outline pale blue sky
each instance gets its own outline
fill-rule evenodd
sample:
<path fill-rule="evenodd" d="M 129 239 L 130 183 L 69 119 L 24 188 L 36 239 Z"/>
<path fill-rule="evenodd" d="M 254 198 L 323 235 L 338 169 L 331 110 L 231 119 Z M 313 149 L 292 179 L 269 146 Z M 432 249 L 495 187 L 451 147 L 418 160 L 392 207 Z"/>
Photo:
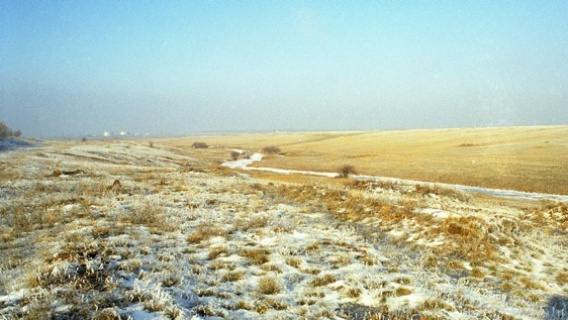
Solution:
<path fill-rule="evenodd" d="M 0 0 L 0 119 L 27 135 L 40 137 L 77 136 L 105 131 L 125 131 L 158 134 L 178 134 L 212 131 L 304 130 L 379 129 L 558 124 L 568 124 L 568 1 L 18 1 Z"/>

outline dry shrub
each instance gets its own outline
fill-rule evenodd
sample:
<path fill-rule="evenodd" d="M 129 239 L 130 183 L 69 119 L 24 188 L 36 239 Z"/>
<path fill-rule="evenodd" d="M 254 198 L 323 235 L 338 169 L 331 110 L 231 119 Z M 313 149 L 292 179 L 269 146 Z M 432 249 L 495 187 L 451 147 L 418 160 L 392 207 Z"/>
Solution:
<path fill-rule="evenodd" d="M 378 258 L 366 252 L 365 251 L 362 257 L 360 257 L 360 259 L 361 263 L 367 266 L 371 266 L 376 264 L 377 259 Z"/>
<path fill-rule="evenodd" d="M 93 318 L 93 320 L 120 320 L 121 318 L 119 313 L 113 308 L 109 308 L 98 311 Z"/>
<path fill-rule="evenodd" d="M 203 222 L 196 227 L 194 232 L 188 236 L 187 241 L 192 244 L 197 244 L 210 238 L 216 236 L 220 236 L 224 234 L 224 231 L 220 228 L 209 222 Z"/>
<path fill-rule="evenodd" d="M 407 277 L 400 277 L 394 280 L 395 283 L 407 285 L 411 283 L 412 281 L 412 279 Z"/>
<path fill-rule="evenodd" d="M 435 195 L 440 196 L 457 199 L 466 202 L 469 200 L 469 197 L 465 194 L 455 190 L 449 188 L 445 188 L 441 187 L 428 185 L 424 184 L 416 184 L 415 187 L 415 192 L 419 194 L 424 196 L 429 195 Z"/>
<path fill-rule="evenodd" d="M 208 235 L 200 232 L 195 232 L 191 234 L 190 234 L 187 239 L 187 242 L 191 244 L 197 244 L 205 240 L 209 237 Z"/>
<path fill-rule="evenodd" d="M 319 251 L 321 248 L 321 246 L 319 242 L 315 242 L 311 244 L 306 247 L 306 251 Z"/>
<path fill-rule="evenodd" d="M 301 203 L 305 205 L 313 204 L 333 212 L 337 213 L 336 218 L 354 221 L 360 220 L 363 218 L 375 215 L 379 216 L 384 223 L 396 223 L 414 215 L 411 208 L 404 208 L 398 207 L 370 198 L 363 197 L 360 192 L 321 186 L 315 184 L 311 185 L 280 184 L 278 185 L 267 185 L 265 189 L 265 196 L 269 196 L 277 202 L 286 202 Z"/>
<path fill-rule="evenodd" d="M 169 232 L 175 230 L 176 227 L 174 223 L 167 220 L 165 214 L 165 210 L 156 204 L 146 202 L 141 207 L 135 208 L 129 212 L 126 212 L 120 216 L 120 221 L 124 223 L 128 223 L 136 225 L 144 225 L 158 230 L 165 231 Z"/>
<path fill-rule="evenodd" d="M 231 271 L 227 273 L 222 276 L 222 281 L 225 282 L 232 282 L 240 280 L 244 278 L 245 276 L 245 272 L 242 270 L 234 270 L 236 271 Z"/>
<path fill-rule="evenodd" d="M 281 153 L 281 149 L 279 147 L 273 146 L 268 146 L 266 147 L 265 147 L 261 150 L 266 154 L 277 154 Z"/>
<path fill-rule="evenodd" d="M 495 244 L 491 240 L 489 234 L 492 229 L 490 225 L 481 218 L 471 217 L 449 217 L 444 220 L 440 227 L 440 231 L 450 238 L 450 242 L 438 249 L 446 255 L 455 255 L 461 258 L 466 258 L 472 261 L 483 261 L 495 258 L 496 252 Z"/>
<path fill-rule="evenodd" d="M 300 258 L 296 257 L 287 257 L 285 260 L 286 264 L 295 268 L 299 268 L 302 263 L 302 261 Z"/>
<path fill-rule="evenodd" d="M 555 228 L 561 229 L 568 232 L 568 203 L 555 202 L 549 201 L 543 202 L 541 204 L 541 209 L 535 212 L 536 219 L 540 224 L 545 225 L 550 225 Z"/>
<path fill-rule="evenodd" d="M 270 263 L 266 263 L 262 265 L 261 264 L 261 269 L 265 271 L 269 271 L 277 273 L 283 273 L 283 270 L 277 265 Z"/>
<path fill-rule="evenodd" d="M 346 291 L 346 295 L 351 298 L 357 298 L 361 296 L 362 290 L 359 288 L 348 288 Z"/>
<path fill-rule="evenodd" d="M 212 248 L 211 248 L 209 252 L 207 257 L 209 260 L 213 260 L 223 254 L 227 254 L 228 252 L 227 248 L 224 246 L 217 246 Z"/>
<path fill-rule="evenodd" d="M 267 216 L 260 216 L 262 217 L 257 217 L 250 219 L 246 219 L 240 218 L 235 220 L 233 224 L 235 229 L 238 230 L 246 232 L 252 229 L 256 229 L 265 227 L 269 225 L 270 221 Z"/>
<path fill-rule="evenodd" d="M 14 181 L 22 178 L 21 174 L 16 170 L 15 169 L 13 165 L 8 165 L 8 163 L 4 162 L 0 162 L 0 166 L 3 170 L 0 170 L 0 182 L 3 182 Z"/>
<path fill-rule="evenodd" d="M 556 281 L 561 285 L 568 284 L 568 272 L 563 271 L 559 271 L 561 272 L 558 272 L 555 278 Z"/>
<path fill-rule="evenodd" d="M 529 289 L 546 290 L 546 287 L 541 284 L 534 281 L 529 278 L 525 277 L 520 277 L 519 282 L 522 284 L 525 289 Z"/>
<path fill-rule="evenodd" d="M 353 262 L 353 258 L 350 254 L 344 253 L 334 257 L 334 259 L 332 261 L 332 266 L 337 268 L 338 267 L 344 266 L 349 264 Z"/>
<path fill-rule="evenodd" d="M 473 277 L 478 278 L 482 278 L 486 275 L 485 274 L 481 268 L 475 267 L 470 271 L 470 275 Z"/>
<path fill-rule="evenodd" d="M 278 293 L 282 290 L 280 282 L 273 276 L 264 276 L 259 279 L 258 285 L 258 289 L 260 293 L 265 294 L 274 294 Z"/>
<path fill-rule="evenodd" d="M 339 169 L 338 167 L 339 177 L 346 178 L 351 174 L 357 174 L 355 167 L 351 165 L 345 164 L 347 165 L 342 165 Z"/>
<path fill-rule="evenodd" d="M 288 307 L 288 305 L 285 300 L 279 299 L 277 299 L 273 297 L 269 297 L 265 299 L 265 301 L 272 309 L 277 310 L 286 310 Z"/>
<path fill-rule="evenodd" d="M 195 142 L 192 144 L 192 148 L 199 149 L 207 148 L 209 147 L 207 143 L 203 142 Z"/>
<path fill-rule="evenodd" d="M 267 256 L 271 253 L 267 250 L 265 249 L 244 249 L 239 252 L 240 255 L 249 259 L 249 263 L 256 265 L 261 265 L 270 261 L 269 256 Z"/>
<path fill-rule="evenodd" d="M 431 298 L 426 300 L 420 305 L 419 309 L 430 310 L 437 310 L 441 309 L 449 311 L 453 311 L 454 309 L 451 305 L 444 301 L 437 298 Z"/>
<path fill-rule="evenodd" d="M 446 268 L 447 268 L 451 270 L 463 270 L 464 268 L 464 266 L 462 262 L 457 260 L 451 260 L 445 263 Z"/>
<path fill-rule="evenodd" d="M 181 278 L 179 274 L 175 273 L 168 273 L 162 280 L 162 285 L 165 287 L 172 287 L 177 285 L 180 284 L 182 279 Z"/>
<path fill-rule="evenodd" d="M 17 204 L 7 208 L 3 208 L 0 212 L 0 217 L 3 217 L 5 225 L 12 228 L 13 235 L 19 235 L 23 232 L 30 232 L 36 230 L 48 228 L 52 227 L 56 224 L 64 222 L 64 217 L 60 209 L 48 209 L 44 206 L 40 204 Z"/>
<path fill-rule="evenodd" d="M 311 281 L 311 285 L 316 287 L 317 286 L 324 286 L 326 285 L 337 281 L 337 278 L 334 276 L 330 274 L 326 274 L 324 275 L 316 278 Z"/>
<path fill-rule="evenodd" d="M 402 286 L 398 288 L 395 291 L 396 296 L 403 296 L 408 295 L 412 293 L 412 289 L 411 289 L 407 287 L 402 287 Z"/>
<path fill-rule="evenodd" d="M 245 300 L 238 300 L 233 307 L 233 309 L 238 310 L 253 310 L 254 306 L 249 302 Z"/>
<path fill-rule="evenodd" d="M 100 198 L 109 196 L 114 193 L 108 187 L 112 183 L 91 182 L 87 181 L 83 181 L 75 188 L 75 195 L 79 197 L 91 197 Z"/>

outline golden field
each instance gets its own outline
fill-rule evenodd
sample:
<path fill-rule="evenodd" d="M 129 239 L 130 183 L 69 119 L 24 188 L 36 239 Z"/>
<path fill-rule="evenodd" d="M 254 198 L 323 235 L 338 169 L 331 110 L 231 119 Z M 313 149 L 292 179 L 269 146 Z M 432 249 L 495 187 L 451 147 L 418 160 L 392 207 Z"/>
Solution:
<path fill-rule="evenodd" d="M 341 132 L 275 133 L 237 134 L 197 136 L 163 141 L 161 143 L 182 148 L 190 146 L 194 141 L 203 141 L 209 145 L 222 146 L 217 153 L 219 160 L 228 158 L 227 149 L 234 148 L 258 151 L 267 146 L 278 146 L 286 156 L 280 157 L 266 157 L 258 166 L 290 169 L 320 171 L 336 171 L 342 164 L 354 165 L 359 174 L 484 187 L 556 194 L 568 194 L 568 126 L 537 126 L 531 127 L 510 127 L 443 129 Z"/>

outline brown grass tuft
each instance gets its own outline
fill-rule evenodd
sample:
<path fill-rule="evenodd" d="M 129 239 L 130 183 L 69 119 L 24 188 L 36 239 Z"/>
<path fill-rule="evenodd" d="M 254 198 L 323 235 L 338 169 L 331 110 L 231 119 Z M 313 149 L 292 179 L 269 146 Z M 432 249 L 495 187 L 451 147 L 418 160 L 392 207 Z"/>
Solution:
<path fill-rule="evenodd" d="M 260 293 L 265 294 L 274 294 L 278 293 L 282 290 L 280 282 L 273 276 L 264 276 L 259 279 L 258 285 L 258 289 Z"/>
<path fill-rule="evenodd" d="M 314 279 L 311 281 L 311 285 L 316 287 L 319 286 L 324 286 L 326 285 L 337 281 L 337 278 L 334 276 L 330 274 L 326 274 L 322 276 Z"/>
<path fill-rule="evenodd" d="M 568 272 L 563 271 L 559 271 L 561 272 L 558 272 L 555 278 L 555 280 L 559 283 L 557 284 L 565 285 L 563 284 L 568 284 Z"/>
<path fill-rule="evenodd" d="M 211 248 L 207 256 L 208 260 L 213 260 L 223 254 L 227 254 L 228 252 L 227 248 L 224 246 L 218 246 Z"/>
<path fill-rule="evenodd" d="M 236 271 L 231 271 L 227 273 L 222 276 L 222 281 L 225 282 L 232 282 L 240 280 L 244 278 L 245 276 L 245 272 L 242 270 L 234 270 Z"/>
<path fill-rule="evenodd" d="M 412 293 L 412 289 L 411 289 L 407 287 L 401 287 L 403 286 L 399 287 L 395 290 L 396 297 L 397 296 L 403 296 L 408 295 Z"/>
<path fill-rule="evenodd" d="M 261 265 L 270 261 L 269 256 L 268 256 L 270 252 L 268 250 L 264 249 L 244 249 L 239 252 L 240 255 L 244 257 L 248 258 L 250 263 L 256 265 Z"/>

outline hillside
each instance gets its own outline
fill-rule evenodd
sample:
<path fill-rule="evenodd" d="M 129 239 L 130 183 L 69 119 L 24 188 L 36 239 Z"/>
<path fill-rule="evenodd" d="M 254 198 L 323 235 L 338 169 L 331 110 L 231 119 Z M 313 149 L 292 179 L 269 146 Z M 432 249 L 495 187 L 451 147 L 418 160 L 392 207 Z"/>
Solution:
<path fill-rule="evenodd" d="M 334 145 L 344 145 L 351 155 L 364 151 L 363 146 L 347 146 L 356 136 L 343 133 L 258 137 L 254 144 L 249 138 L 227 137 L 205 140 L 215 148 L 191 149 L 189 139 L 154 141 L 94 141 L 82 142 L 49 141 L 38 147 L 0 153 L 0 316 L 9 319 L 23 318 L 166 319 L 410 319 L 420 315 L 420 319 L 555 319 L 553 312 L 568 312 L 568 259 L 565 253 L 568 236 L 568 205 L 548 202 L 508 206 L 446 189 L 317 177 L 313 178 L 246 172 L 219 166 L 235 147 L 253 151 L 273 141 L 287 153 L 285 157 L 268 157 L 261 165 L 284 164 L 287 158 L 298 166 L 301 156 L 318 149 L 320 160 L 329 156 Z M 393 133 L 356 133 L 358 141 L 375 141 Z M 474 147 L 461 147 L 453 141 L 443 144 L 460 152 Z M 565 140 L 548 138 L 555 151 Z M 459 143 L 481 144 L 469 136 Z M 353 162 L 360 169 L 369 161 Z M 302 137 L 312 142 L 290 141 Z"/>
<path fill-rule="evenodd" d="M 274 157 L 263 160 L 261 166 L 289 169 L 320 171 L 336 171 L 340 165 L 349 164 L 356 166 L 360 174 L 391 177 L 414 180 L 458 184 L 482 187 L 568 195 L 568 126 L 468 128 L 454 129 L 404 130 L 365 132 L 339 132 L 283 133 L 228 135 L 194 137 L 190 139 L 203 140 L 210 144 L 236 148 L 245 148 L 256 151 L 271 145 L 279 146 L 287 157 Z M 169 141 L 170 145 L 187 146 L 182 140 Z"/>

